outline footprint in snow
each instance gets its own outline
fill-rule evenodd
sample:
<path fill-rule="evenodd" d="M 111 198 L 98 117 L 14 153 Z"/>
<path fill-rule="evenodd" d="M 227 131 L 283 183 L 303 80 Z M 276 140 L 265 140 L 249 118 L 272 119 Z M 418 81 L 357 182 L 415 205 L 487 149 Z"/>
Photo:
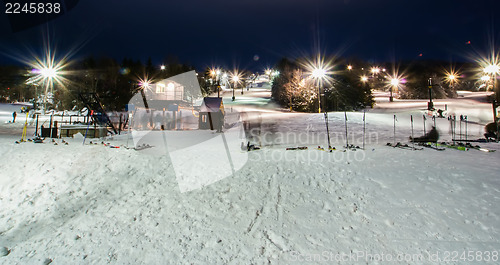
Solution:
<path fill-rule="evenodd" d="M 0 257 L 6 256 L 9 255 L 10 251 L 7 247 L 3 247 L 1 248 L 0 249 Z"/>

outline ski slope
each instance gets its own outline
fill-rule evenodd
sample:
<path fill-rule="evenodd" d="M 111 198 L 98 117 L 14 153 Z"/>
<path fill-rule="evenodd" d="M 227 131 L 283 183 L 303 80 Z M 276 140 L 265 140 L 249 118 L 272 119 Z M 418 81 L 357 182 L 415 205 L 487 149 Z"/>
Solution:
<path fill-rule="evenodd" d="M 327 146 L 324 114 L 285 113 L 274 110 L 261 110 L 247 106 L 240 109 L 253 126 L 256 122 L 260 128 L 260 136 L 253 139 L 262 146 L 261 150 L 249 152 L 246 163 L 233 174 L 205 187 L 181 193 L 169 152 L 153 155 L 127 148 L 127 135 L 91 141 L 99 143 L 82 145 L 83 138 L 56 140 L 57 144 L 47 140 L 41 144 L 28 143 L 16 144 L 22 124 L 1 123 L 0 152 L 0 264 L 311 264 L 497 264 L 500 247 L 500 180 L 497 175 L 500 152 L 487 153 L 476 150 L 462 151 L 449 149 L 442 151 L 427 149 L 417 151 L 388 147 L 385 143 L 394 141 L 394 114 L 397 114 L 396 141 L 406 142 L 411 132 L 410 114 L 414 117 L 414 136 L 423 134 L 423 116 L 428 114 L 419 107 L 390 109 L 378 108 L 366 112 L 365 150 L 343 151 L 345 143 L 345 113 L 329 113 L 330 137 L 337 150 L 331 153 L 315 150 L 316 145 Z M 362 146 L 363 112 L 347 112 L 348 142 Z M 468 138 L 482 137 L 481 115 L 474 115 L 477 106 L 470 105 L 456 110 L 469 115 Z M 448 119 L 437 119 L 436 124 L 443 140 L 450 139 Z M 307 150 L 286 151 L 285 147 L 308 146 Z M 198 167 L 191 169 L 200 172 L 217 169 L 216 165 L 208 168 Z M 480 144 L 485 148 L 500 149 L 497 143 Z M 102 145 L 100 141 L 121 147 L 113 148 Z M 428 130 L 433 122 L 429 117 L 426 124 Z"/>

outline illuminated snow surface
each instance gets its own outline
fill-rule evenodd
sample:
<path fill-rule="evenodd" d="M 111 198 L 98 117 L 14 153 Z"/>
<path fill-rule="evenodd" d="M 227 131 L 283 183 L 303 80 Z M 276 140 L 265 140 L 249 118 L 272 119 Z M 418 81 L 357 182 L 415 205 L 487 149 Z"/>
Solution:
<path fill-rule="evenodd" d="M 4 110 L 0 126 L 0 264 L 278 264 L 320 263 L 341 264 L 482 264 L 488 255 L 491 264 L 497 264 L 500 247 L 500 206 L 499 152 L 487 153 L 476 150 L 462 151 L 450 149 L 439 151 L 428 149 L 417 151 L 388 147 L 384 144 L 393 141 L 393 114 L 397 114 L 397 141 L 406 142 L 410 133 L 410 113 L 415 117 L 415 137 L 423 133 L 422 117 L 426 102 L 415 101 L 413 107 L 396 102 L 397 108 L 383 107 L 390 103 L 382 102 L 366 116 L 366 150 L 344 151 L 344 113 L 329 113 L 331 140 L 338 150 L 331 153 L 315 150 L 316 145 L 326 146 L 324 115 L 320 114 L 281 113 L 269 110 L 262 113 L 262 133 L 269 137 L 262 140 L 262 149 L 248 153 L 248 162 L 232 175 L 200 189 L 181 193 L 169 155 L 152 156 L 127 148 L 127 135 L 103 140 L 122 148 L 111 148 L 101 145 L 82 145 L 82 138 L 64 139 L 70 143 L 55 145 L 47 139 L 43 144 L 26 143 L 14 144 L 20 137 L 24 117 L 19 115 L 17 124 L 8 123 L 10 112 Z M 489 104 L 479 103 L 471 99 L 450 100 L 449 113 L 469 114 L 468 137 L 474 139 L 482 137 L 484 123 L 491 117 Z M 348 126 L 351 143 L 360 145 L 363 125 L 361 112 L 348 112 Z M 448 119 L 436 119 L 443 140 L 450 139 Z M 308 145 L 308 150 L 285 151 L 285 147 Z M 479 143 L 483 148 L 500 149 L 497 143 Z M 426 129 L 433 123 L 429 117 Z M 207 168 L 190 169 L 203 172 Z"/>

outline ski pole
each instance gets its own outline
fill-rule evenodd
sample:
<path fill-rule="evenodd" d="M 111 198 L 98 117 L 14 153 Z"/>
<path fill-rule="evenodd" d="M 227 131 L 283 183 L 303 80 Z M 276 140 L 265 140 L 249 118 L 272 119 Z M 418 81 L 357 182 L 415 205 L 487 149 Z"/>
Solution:
<path fill-rule="evenodd" d="M 395 146 L 396 144 L 396 123 L 397 119 L 395 114 L 394 116 L 394 125 L 393 140 Z"/>
<path fill-rule="evenodd" d="M 415 149 L 415 143 L 414 139 L 413 126 L 413 117 L 411 114 L 410 118 L 411 116 L 411 127 L 412 147 L 414 151 Z"/>
<path fill-rule="evenodd" d="M 467 128 L 467 122 L 468 124 L 467 120 L 467 116 L 468 115 L 464 116 L 465 126 L 465 141 L 467 141 L 467 133 L 468 135 Z"/>
<path fill-rule="evenodd" d="M 453 137 L 453 144 L 455 145 L 456 129 L 456 117 L 454 114 L 453 119 L 453 131 L 452 129 Z"/>
<path fill-rule="evenodd" d="M 425 115 L 421 115 L 423 116 L 423 121 L 424 135 L 426 134 L 426 116 Z"/>
<path fill-rule="evenodd" d="M 365 119 L 366 111 L 366 110 L 364 110 L 363 115 L 363 150 L 365 150 L 365 139 L 366 123 Z"/>
<path fill-rule="evenodd" d="M 436 124 L 436 119 L 435 115 L 432 116 L 433 124 L 434 127 L 437 131 Z M 435 143 L 436 145 L 437 148 L 437 139 Z"/>
<path fill-rule="evenodd" d="M 325 111 L 324 115 L 325 119 L 326 126 L 327 132 L 328 148 L 331 149 L 330 139 L 329 130 L 328 117 L 328 113 Z"/>
<path fill-rule="evenodd" d="M 459 124 L 459 135 L 461 141 L 462 139 L 462 125 L 463 117 L 461 114 Z"/>
<path fill-rule="evenodd" d="M 348 133 L 347 120 L 347 116 L 346 111 L 344 111 L 345 117 L 345 130 L 346 142 L 346 146 L 347 150 L 349 148 L 348 139 Z"/>
<path fill-rule="evenodd" d="M 92 119 L 90 118 L 92 115 L 93 117 L 93 111 L 92 109 L 90 115 L 89 119 L 88 120 L 88 125 L 86 130 L 85 135 L 83 142 L 83 146 L 85 143 L 85 142 L 88 132 L 90 125 Z"/>

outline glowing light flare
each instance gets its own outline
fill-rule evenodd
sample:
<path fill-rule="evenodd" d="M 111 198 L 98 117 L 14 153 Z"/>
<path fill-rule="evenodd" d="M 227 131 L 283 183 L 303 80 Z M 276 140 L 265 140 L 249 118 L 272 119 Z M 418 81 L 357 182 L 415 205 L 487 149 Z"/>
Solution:
<path fill-rule="evenodd" d="M 478 60 L 477 58 L 476 60 L 479 64 L 479 68 L 477 70 L 478 74 L 477 74 L 480 79 L 483 80 L 482 76 L 486 74 L 487 75 L 495 76 L 500 74 L 500 54 L 492 49 L 492 50 L 488 56 L 484 56 L 480 55 Z"/>
<path fill-rule="evenodd" d="M 353 69 L 353 66 L 352 65 L 348 65 L 347 68 L 349 71 Z"/>
<path fill-rule="evenodd" d="M 221 70 L 219 68 L 213 67 L 209 69 L 210 76 L 213 78 L 214 78 L 218 77 L 221 73 Z"/>
<path fill-rule="evenodd" d="M 373 74 L 377 74 L 381 72 L 379 71 L 381 71 L 379 67 L 372 67 L 371 70 L 372 75 Z"/>
<path fill-rule="evenodd" d="M 396 71 L 395 72 L 395 73 L 391 75 L 386 76 L 386 87 L 393 91 L 397 93 L 399 91 L 400 87 L 406 83 L 406 80 L 404 76 Z"/>
<path fill-rule="evenodd" d="M 488 75 L 483 75 L 480 79 L 482 80 L 480 81 L 486 82 L 490 80 L 490 76 Z"/>
<path fill-rule="evenodd" d="M 68 65 L 67 61 L 65 56 L 60 60 L 56 60 L 54 52 L 47 48 L 45 52 L 45 56 L 42 58 L 35 56 L 33 61 L 27 62 L 28 65 L 34 69 L 31 72 L 31 77 L 26 80 L 26 84 L 36 84 L 44 87 L 45 93 L 44 91 L 46 97 L 48 92 L 53 90 L 55 85 L 56 85 L 64 89 L 69 80 L 63 77 L 69 73 L 64 70 Z"/>
<path fill-rule="evenodd" d="M 166 68 L 166 66 L 165 65 L 161 65 L 160 68 L 161 70 L 165 70 Z"/>
<path fill-rule="evenodd" d="M 460 76 L 460 74 L 453 69 L 449 70 L 451 71 L 444 71 L 445 76 L 444 81 L 449 84 L 452 85 L 453 85 L 459 81 L 458 79 Z"/>
<path fill-rule="evenodd" d="M 334 74 L 333 69 L 332 61 L 325 59 L 326 58 L 319 53 L 316 57 L 311 60 L 307 60 L 301 63 L 300 63 L 306 70 L 310 78 L 316 79 L 320 87 L 325 81 L 330 86 L 333 82 L 333 78 L 330 76 Z"/>
<path fill-rule="evenodd" d="M 143 79 L 139 78 L 138 83 L 140 88 L 143 89 L 150 89 L 151 87 L 152 82 L 148 77 L 144 77 Z"/>
<path fill-rule="evenodd" d="M 315 78 L 322 79 L 326 77 L 326 70 L 321 68 L 317 68 L 312 70 L 312 77 Z"/>
<path fill-rule="evenodd" d="M 233 72 L 230 77 L 232 82 L 234 83 L 234 87 L 236 87 L 236 85 L 240 83 L 242 79 L 242 73 L 241 73 L 236 70 L 234 71 Z"/>
<path fill-rule="evenodd" d="M 500 70 L 500 66 L 496 64 L 491 64 L 489 65 L 488 65 L 483 69 L 484 73 L 491 74 L 499 74 Z"/>
<path fill-rule="evenodd" d="M 40 69 L 40 74 L 45 78 L 56 78 L 58 76 L 58 72 L 57 69 L 51 68 L 46 68 L 44 69 Z"/>
<path fill-rule="evenodd" d="M 360 76 L 362 77 L 360 78 L 362 82 L 367 82 L 368 81 L 368 77 L 364 76 Z"/>

